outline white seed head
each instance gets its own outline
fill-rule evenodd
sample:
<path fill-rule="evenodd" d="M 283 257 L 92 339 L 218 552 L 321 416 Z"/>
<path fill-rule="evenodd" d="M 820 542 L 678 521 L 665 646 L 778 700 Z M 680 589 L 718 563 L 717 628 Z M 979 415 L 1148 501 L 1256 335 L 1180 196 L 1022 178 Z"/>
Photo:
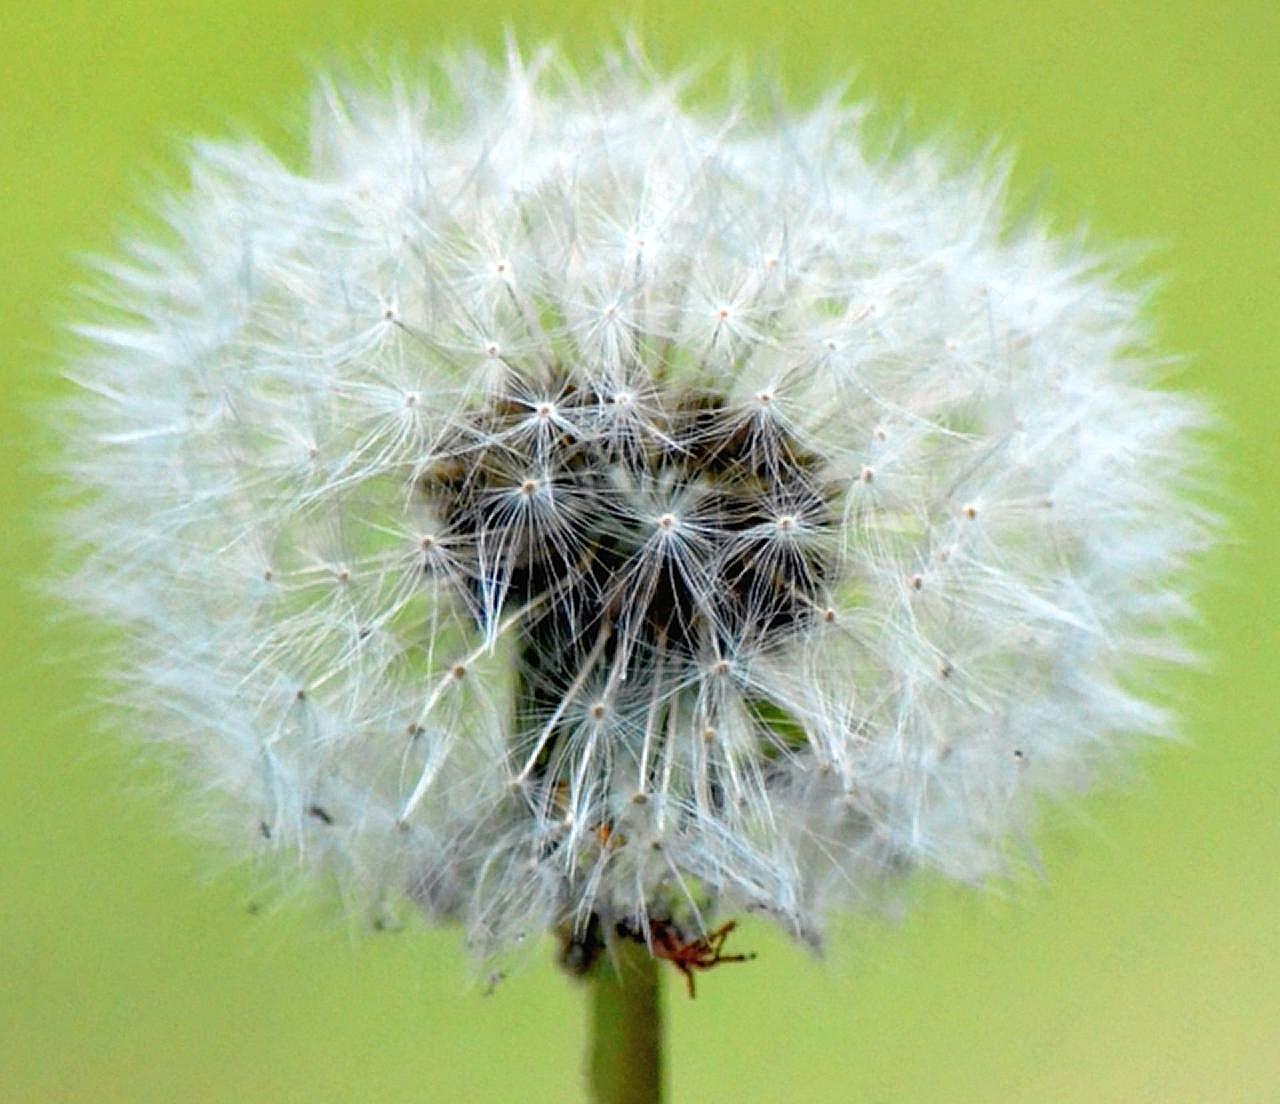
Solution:
<path fill-rule="evenodd" d="M 131 241 L 105 274 L 112 312 L 84 331 L 72 477 L 88 498 L 69 525 L 86 553 L 73 601 L 132 635 L 122 675 L 138 727 L 183 750 L 199 801 L 225 833 L 307 870 L 335 870 L 353 900 L 408 896 L 434 917 L 461 921 L 480 954 L 498 952 L 543 929 L 751 908 L 812 939 L 831 909 L 859 903 L 912 867 L 973 881 L 998 872 L 1037 795 L 1076 788 L 1112 749 L 1168 723 L 1133 676 L 1148 660 L 1176 658 L 1182 568 L 1205 532 L 1185 493 L 1197 468 L 1198 404 L 1153 386 L 1140 300 L 1077 248 L 1002 222 L 999 174 L 919 148 L 888 160 L 864 153 L 857 110 L 834 105 L 760 122 L 741 104 L 718 116 L 679 108 L 675 88 L 628 61 L 580 79 L 546 53 L 499 68 L 476 56 L 450 63 L 443 99 L 404 85 L 388 96 L 325 86 L 315 101 L 311 169 L 300 175 L 252 144 L 198 145 L 189 193 L 165 202 L 166 241 Z"/>

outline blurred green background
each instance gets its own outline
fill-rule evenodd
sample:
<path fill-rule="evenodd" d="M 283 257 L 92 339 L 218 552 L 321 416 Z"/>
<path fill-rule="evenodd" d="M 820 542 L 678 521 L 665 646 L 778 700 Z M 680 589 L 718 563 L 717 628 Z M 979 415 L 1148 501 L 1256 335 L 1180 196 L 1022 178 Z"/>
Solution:
<path fill-rule="evenodd" d="M 1156 242 L 1165 346 L 1192 354 L 1178 382 L 1215 396 L 1230 425 L 1221 461 L 1236 541 L 1215 558 L 1204 604 L 1212 667 L 1185 678 L 1189 740 L 1147 757 L 1139 780 L 1053 815 L 1042 834 L 1045 881 L 990 895 L 931 885 L 901 926 L 861 920 L 844 925 L 821 964 L 754 925 L 741 937 L 762 959 L 707 976 L 694 1003 L 669 987 L 672 1099 L 682 1102 L 1280 1102 L 1280 662 L 1280 7 L 1272 3 L 740 3 L 649 3 L 631 10 L 656 57 L 672 62 L 710 49 L 766 53 L 798 97 L 856 69 L 856 87 L 897 111 L 910 104 L 913 128 L 1001 134 L 1020 150 L 1018 187 L 1065 225 L 1084 218 L 1104 237 Z M 497 49 L 508 23 L 528 42 L 551 36 L 582 60 L 613 35 L 624 9 L 573 0 L 507 8 L 496 4 L 276 2 L 5 3 L 0 19 L 0 457 L 0 695 L 0 1100 L 161 1102 L 568 1101 L 577 1100 L 583 1001 L 541 957 L 486 999 L 450 931 L 355 937 L 333 912 L 295 906 L 253 916 L 248 879 L 212 876 L 209 853 L 175 836 L 177 816 L 120 747 L 95 739 L 79 714 L 93 691 L 92 660 L 29 587 L 46 556 L 40 465 L 52 444 L 31 415 L 31 399 L 54 393 L 58 317 L 76 275 L 74 251 L 105 248 L 153 168 L 176 165 L 177 137 L 242 125 L 279 143 L 304 100 L 312 60 L 391 50 L 407 56 L 437 43 L 473 39 Z"/>

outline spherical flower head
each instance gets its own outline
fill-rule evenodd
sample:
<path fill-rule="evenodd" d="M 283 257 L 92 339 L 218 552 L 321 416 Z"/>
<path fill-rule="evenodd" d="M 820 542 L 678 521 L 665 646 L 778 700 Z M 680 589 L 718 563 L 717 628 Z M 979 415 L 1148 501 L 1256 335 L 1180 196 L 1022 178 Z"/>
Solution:
<path fill-rule="evenodd" d="M 371 93 L 325 85 L 315 100 L 310 169 L 298 173 L 252 144 L 197 144 L 190 191 L 164 205 L 165 241 L 135 240 L 104 271 L 111 312 L 84 332 L 72 479 L 88 493 L 73 522 L 86 556 L 72 589 L 77 604 L 130 632 L 121 678 L 135 726 L 182 751 L 199 814 L 240 848 L 284 856 L 301 871 L 329 870 L 364 908 L 407 897 L 435 918 L 460 920 L 481 955 L 558 928 L 572 959 L 601 931 L 647 935 L 656 924 L 706 925 L 714 911 L 755 910 L 812 940 L 832 909 L 865 901 L 913 867 L 972 882 L 999 872 L 1038 795 L 1079 787 L 1115 746 L 1168 724 L 1139 684 L 1148 661 L 1177 657 L 1178 576 L 1204 525 L 1184 493 L 1197 464 L 1198 404 L 1155 388 L 1141 301 L 1083 249 L 1004 222 L 1000 172 L 925 147 L 876 159 L 861 138 L 861 112 L 832 99 L 801 115 L 692 112 L 638 61 L 618 61 L 583 79 L 543 54 L 497 67 L 475 55 L 446 63 L 435 85 Z"/>

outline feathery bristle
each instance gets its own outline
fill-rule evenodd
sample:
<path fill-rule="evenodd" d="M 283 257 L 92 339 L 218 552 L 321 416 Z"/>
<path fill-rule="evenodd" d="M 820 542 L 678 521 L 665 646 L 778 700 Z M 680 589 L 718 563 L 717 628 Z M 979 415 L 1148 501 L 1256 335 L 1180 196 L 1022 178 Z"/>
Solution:
<path fill-rule="evenodd" d="M 91 493 L 71 521 L 85 564 L 67 589 L 78 606 L 133 633 L 120 685 L 153 737 L 183 749 L 196 793 L 190 809 L 243 845 L 336 872 L 355 901 L 407 894 L 435 917 L 459 919 L 484 955 L 551 927 L 580 932 L 750 907 L 813 939 L 830 909 L 868 900 L 897 873 L 919 866 L 971 881 L 999 871 L 1038 794 L 1074 789 L 1117 747 L 1169 723 L 1131 676 L 1177 654 L 1185 561 L 1205 542 L 1206 514 L 1187 498 L 1199 468 L 1200 404 L 1156 388 L 1141 302 L 1077 247 L 1003 225 L 998 165 L 957 166 L 929 145 L 879 160 L 862 151 L 859 111 L 830 101 L 795 117 L 693 111 L 634 59 L 580 78 L 547 53 L 500 68 L 475 55 L 451 62 L 439 97 L 400 84 L 391 95 L 324 85 L 315 105 L 312 170 L 301 176 L 251 144 L 198 144 L 189 194 L 165 202 L 166 244 L 132 241 L 102 272 L 113 313 L 84 328 L 72 477 Z"/>

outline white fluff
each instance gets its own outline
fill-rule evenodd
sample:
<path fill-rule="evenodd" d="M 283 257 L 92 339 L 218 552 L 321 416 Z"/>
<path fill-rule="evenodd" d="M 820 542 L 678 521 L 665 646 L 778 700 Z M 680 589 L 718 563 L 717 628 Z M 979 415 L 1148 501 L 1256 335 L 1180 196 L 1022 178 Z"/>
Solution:
<path fill-rule="evenodd" d="M 410 86 L 379 94 L 325 85 L 315 99 L 311 169 L 300 175 L 250 143 L 196 145 L 189 193 L 165 201 L 166 241 L 129 241 L 101 280 L 111 309 L 82 331 L 91 344 L 78 360 L 72 480 L 88 492 L 72 523 L 85 563 L 69 587 L 76 605 L 129 632 L 120 723 L 183 750 L 199 815 L 244 847 L 291 857 L 300 870 L 336 869 L 350 898 L 370 905 L 407 894 L 434 915 L 462 920 L 478 953 L 494 953 L 539 930 L 602 915 L 637 923 L 676 911 L 759 909 L 802 938 L 815 938 L 828 911 L 868 899 L 886 878 L 920 866 L 971 881 L 999 872 L 1038 795 L 1077 788 L 1113 749 L 1169 723 L 1133 676 L 1176 657 L 1185 561 L 1203 540 L 1204 517 L 1185 495 L 1198 463 L 1199 404 L 1156 388 L 1141 302 L 1077 247 L 1004 223 L 1000 177 L 987 163 L 964 169 L 928 146 L 882 160 L 866 154 L 857 111 L 829 101 L 801 116 L 696 113 L 678 105 L 677 90 L 628 60 L 581 79 L 542 53 L 499 69 L 475 55 L 444 65 L 438 96 Z M 527 385 L 535 406 L 537 373 L 551 363 L 620 400 L 585 416 L 555 409 L 508 431 L 532 465 L 556 431 L 638 448 L 677 389 L 714 389 L 764 451 L 785 432 L 817 456 L 837 493 L 834 536 L 802 518 L 731 537 L 790 572 L 807 540 L 829 542 L 836 567 L 812 583 L 814 616 L 785 638 L 743 629 L 718 660 L 655 662 L 644 680 L 585 664 L 542 733 L 515 729 L 513 659 L 523 615 L 497 567 L 465 597 L 460 552 L 415 487 L 452 433 L 500 389 Z M 641 589 L 667 569 L 712 603 L 724 534 L 697 529 L 698 488 L 605 474 L 633 512 L 680 518 L 637 551 L 624 586 Z M 555 494 L 550 480 L 510 504 L 512 531 L 572 551 L 598 503 Z M 554 743 L 560 789 L 523 793 L 537 755 Z"/>

